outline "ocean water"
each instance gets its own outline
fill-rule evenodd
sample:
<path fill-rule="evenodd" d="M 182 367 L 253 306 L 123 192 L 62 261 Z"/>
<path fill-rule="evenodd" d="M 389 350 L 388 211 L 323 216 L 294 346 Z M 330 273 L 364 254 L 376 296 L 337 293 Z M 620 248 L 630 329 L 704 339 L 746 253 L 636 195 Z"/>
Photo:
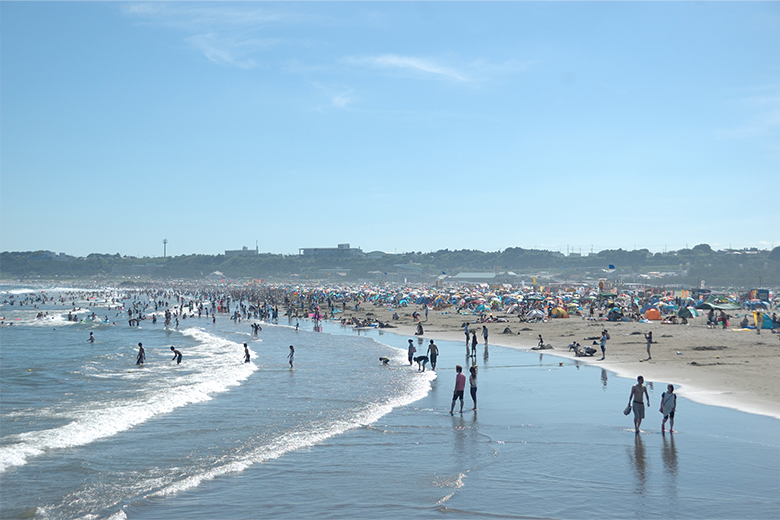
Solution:
<path fill-rule="evenodd" d="M 652 404 L 640 435 L 633 434 L 631 418 L 621 415 L 632 381 L 552 356 L 493 347 L 479 352 L 479 404 L 477 412 L 448 415 L 454 380 L 454 364 L 470 364 L 461 343 L 437 342 L 442 353 L 437 372 L 418 372 L 406 363 L 406 338 L 377 330 L 359 331 L 326 322 L 323 332 L 315 332 L 311 322 L 266 324 L 255 338 L 247 321 L 235 323 L 225 317 L 182 320 L 176 330 L 146 321 L 133 328 L 98 301 L 89 306 L 110 323 L 65 321 L 69 306 L 2 307 L 2 316 L 14 326 L 0 328 L 0 518 L 36 518 L 354 518 L 438 517 L 449 514 L 517 518 L 777 518 L 780 513 L 780 420 L 679 400 L 675 434 L 660 435 L 657 405 L 666 382 L 652 382 Z M 134 364 L 139 340 L 144 344 L 148 360 L 141 369 Z M 181 366 L 172 361 L 170 345 L 184 353 Z M 289 344 L 296 347 L 295 369 L 286 360 Z M 243 342 L 249 345 L 253 361 L 243 364 Z M 390 368 L 380 365 L 378 356 L 391 357 Z M 34 317 L 47 310 L 49 318 Z M 92 331 L 97 343 L 87 342 Z"/>

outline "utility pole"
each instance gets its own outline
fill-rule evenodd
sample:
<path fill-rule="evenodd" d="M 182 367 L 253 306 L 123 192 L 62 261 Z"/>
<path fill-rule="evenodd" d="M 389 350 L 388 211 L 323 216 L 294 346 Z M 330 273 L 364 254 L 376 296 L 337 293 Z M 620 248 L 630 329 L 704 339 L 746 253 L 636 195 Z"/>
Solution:
<path fill-rule="evenodd" d="M 163 239 L 164 249 L 164 258 L 166 258 L 167 252 L 167 245 L 168 241 L 167 238 L 165 239 Z"/>

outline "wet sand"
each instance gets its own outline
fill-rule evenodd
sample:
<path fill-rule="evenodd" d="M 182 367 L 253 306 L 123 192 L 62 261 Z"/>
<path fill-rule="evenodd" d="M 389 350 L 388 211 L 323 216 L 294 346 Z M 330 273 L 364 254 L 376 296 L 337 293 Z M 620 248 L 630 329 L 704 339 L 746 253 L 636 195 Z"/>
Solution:
<path fill-rule="evenodd" d="M 537 345 L 539 333 L 554 348 L 544 353 L 574 359 L 567 347 L 574 340 L 583 346 L 593 346 L 591 337 L 598 337 L 605 327 L 612 338 L 607 342 L 606 359 L 602 362 L 600 348 L 595 356 L 575 358 L 582 362 L 601 366 L 621 376 L 633 378 L 641 374 L 648 380 L 663 381 L 674 384 L 679 395 L 704 404 L 725 407 L 780 418 L 780 335 L 764 329 L 759 336 L 755 330 L 741 331 L 707 327 L 703 316 L 690 320 L 688 325 L 669 325 L 658 322 L 649 323 L 593 321 L 577 317 L 557 319 L 536 323 L 521 323 L 517 317 L 494 312 L 495 317 L 506 317 L 507 323 L 487 323 L 489 344 L 527 350 Z M 476 322 L 479 316 L 429 310 L 427 321 L 420 309 L 424 338 L 465 342 L 463 324 L 468 322 L 471 329 L 475 330 L 481 347 L 483 343 L 482 324 Z M 358 311 L 346 311 L 345 316 L 377 318 L 398 326 L 391 332 L 412 337 L 417 325 L 412 318 L 413 307 L 392 310 L 388 307 L 368 306 Z M 652 360 L 647 361 L 646 342 L 643 334 L 652 330 L 654 342 L 651 347 Z M 391 320 L 394 311 L 399 313 L 400 320 Z M 507 326 L 512 334 L 501 333 Z"/>

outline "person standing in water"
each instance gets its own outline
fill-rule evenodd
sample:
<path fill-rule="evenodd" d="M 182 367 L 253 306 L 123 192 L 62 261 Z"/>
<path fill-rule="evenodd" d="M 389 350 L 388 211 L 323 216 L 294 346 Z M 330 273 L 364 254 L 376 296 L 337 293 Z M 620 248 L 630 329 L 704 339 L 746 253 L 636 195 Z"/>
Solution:
<path fill-rule="evenodd" d="M 437 358 L 439 354 L 438 347 L 431 338 L 427 353 L 430 360 L 432 370 L 436 371 Z"/>
<path fill-rule="evenodd" d="M 483 334 L 484 344 L 486 348 L 488 345 L 488 334 L 489 336 L 488 328 L 487 326 L 483 326 Z"/>
<path fill-rule="evenodd" d="M 409 365 L 412 366 L 415 352 L 416 352 L 416 348 L 413 344 L 413 340 L 409 338 L 408 343 L 408 357 Z"/>
<path fill-rule="evenodd" d="M 250 361 L 250 354 L 247 343 L 244 343 L 244 363 L 249 363 Z"/>
<path fill-rule="evenodd" d="M 478 342 L 476 330 L 474 330 L 473 332 L 472 330 L 471 347 L 471 354 L 472 356 L 476 356 L 476 350 Z"/>
<path fill-rule="evenodd" d="M 138 345 L 139 349 L 137 357 L 137 361 L 136 364 L 139 365 L 143 365 L 145 362 L 145 351 L 143 347 L 141 342 L 139 342 Z"/>
<path fill-rule="evenodd" d="M 452 402 L 450 411 L 450 415 L 453 415 L 454 408 L 457 400 L 460 399 L 460 413 L 463 413 L 464 395 L 464 391 L 466 382 L 466 378 L 462 371 L 462 365 L 456 365 L 456 379 Z"/>
<path fill-rule="evenodd" d="M 89 342 L 93 344 L 94 344 L 95 340 L 94 334 L 91 332 L 90 331 L 89 338 Z"/>
<path fill-rule="evenodd" d="M 289 361 L 290 367 L 292 370 L 294 363 L 294 348 L 291 344 L 290 347 L 289 346 L 290 351 L 287 357 Z"/>
<path fill-rule="evenodd" d="M 643 396 L 647 398 L 647 406 L 650 407 L 650 398 L 647 389 L 644 385 L 644 379 L 641 375 L 637 377 L 637 385 L 632 386 L 629 398 L 629 404 L 632 408 L 634 416 L 635 431 L 638 435 L 640 431 L 640 427 L 642 420 L 645 416 L 645 408 Z"/>
<path fill-rule="evenodd" d="M 469 381 L 471 398 L 472 398 L 474 405 L 475 406 L 471 409 L 476 411 L 477 407 L 477 369 L 476 365 L 472 365 L 469 370 L 470 372 Z"/>
<path fill-rule="evenodd" d="M 182 353 L 178 350 L 171 346 L 170 348 L 173 353 L 174 353 L 174 357 L 171 359 L 177 361 L 177 365 L 181 363 L 182 359 Z"/>
<path fill-rule="evenodd" d="M 670 422 L 670 433 L 673 433 L 674 421 L 676 406 L 676 394 L 674 394 L 674 387 L 672 384 L 668 384 L 667 388 L 667 392 L 662 393 L 660 411 L 663 415 L 663 419 L 661 427 L 662 434 L 665 432 L 665 425 L 668 419 Z"/>

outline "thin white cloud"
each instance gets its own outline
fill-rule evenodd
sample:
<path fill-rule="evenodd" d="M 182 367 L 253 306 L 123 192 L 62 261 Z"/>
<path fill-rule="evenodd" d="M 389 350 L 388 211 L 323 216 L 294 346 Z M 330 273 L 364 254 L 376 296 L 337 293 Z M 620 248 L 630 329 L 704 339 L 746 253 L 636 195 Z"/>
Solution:
<path fill-rule="evenodd" d="M 212 33 L 193 36 L 185 39 L 191 46 L 203 52 L 204 56 L 211 61 L 223 65 L 229 65 L 247 69 L 255 66 L 256 62 L 251 58 L 251 54 L 263 48 L 275 45 L 278 41 L 271 39 L 244 38 L 238 37 L 224 38 Z"/>
<path fill-rule="evenodd" d="M 348 64 L 390 71 L 404 71 L 424 77 L 445 79 L 474 84 L 487 81 L 494 81 L 528 71 L 540 62 L 531 60 L 523 61 L 512 59 L 499 63 L 492 63 L 482 59 L 475 60 L 455 66 L 442 64 L 435 59 L 410 56 L 403 56 L 395 54 L 385 54 L 376 56 L 348 57 L 341 61 Z"/>
<path fill-rule="evenodd" d="M 299 15 L 255 7 L 248 8 L 244 5 L 227 4 L 216 7 L 209 6 L 156 3 L 137 3 L 122 6 L 122 11 L 125 15 L 141 19 L 148 24 L 176 29 L 190 34 L 183 39 L 191 46 L 199 51 L 209 60 L 218 64 L 248 69 L 257 65 L 253 55 L 271 46 L 278 44 L 282 40 L 262 37 L 264 29 L 272 25 L 301 21 Z"/>
<path fill-rule="evenodd" d="M 459 81 L 469 81 L 468 77 L 462 73 L 452 68 L 441 65 L 432 60 L 409 56 L 401 56 L 394 54 L 384 54 L 384 55 L 369 57 L 351 57 L 344 60 L 348 63 L 368 66 L 373 68 L 386 69 L 405 70 L 435 77 L 442 77 Z"/>
<path fill-rule="evenodd" d="M 356 101 L 353 88 L 351 88 L 339 85 L 327 85 L 314 81 L 313 86 L 322 92 L 328 99 L 331 106 L 341 109 L 345 109 Z"/>

